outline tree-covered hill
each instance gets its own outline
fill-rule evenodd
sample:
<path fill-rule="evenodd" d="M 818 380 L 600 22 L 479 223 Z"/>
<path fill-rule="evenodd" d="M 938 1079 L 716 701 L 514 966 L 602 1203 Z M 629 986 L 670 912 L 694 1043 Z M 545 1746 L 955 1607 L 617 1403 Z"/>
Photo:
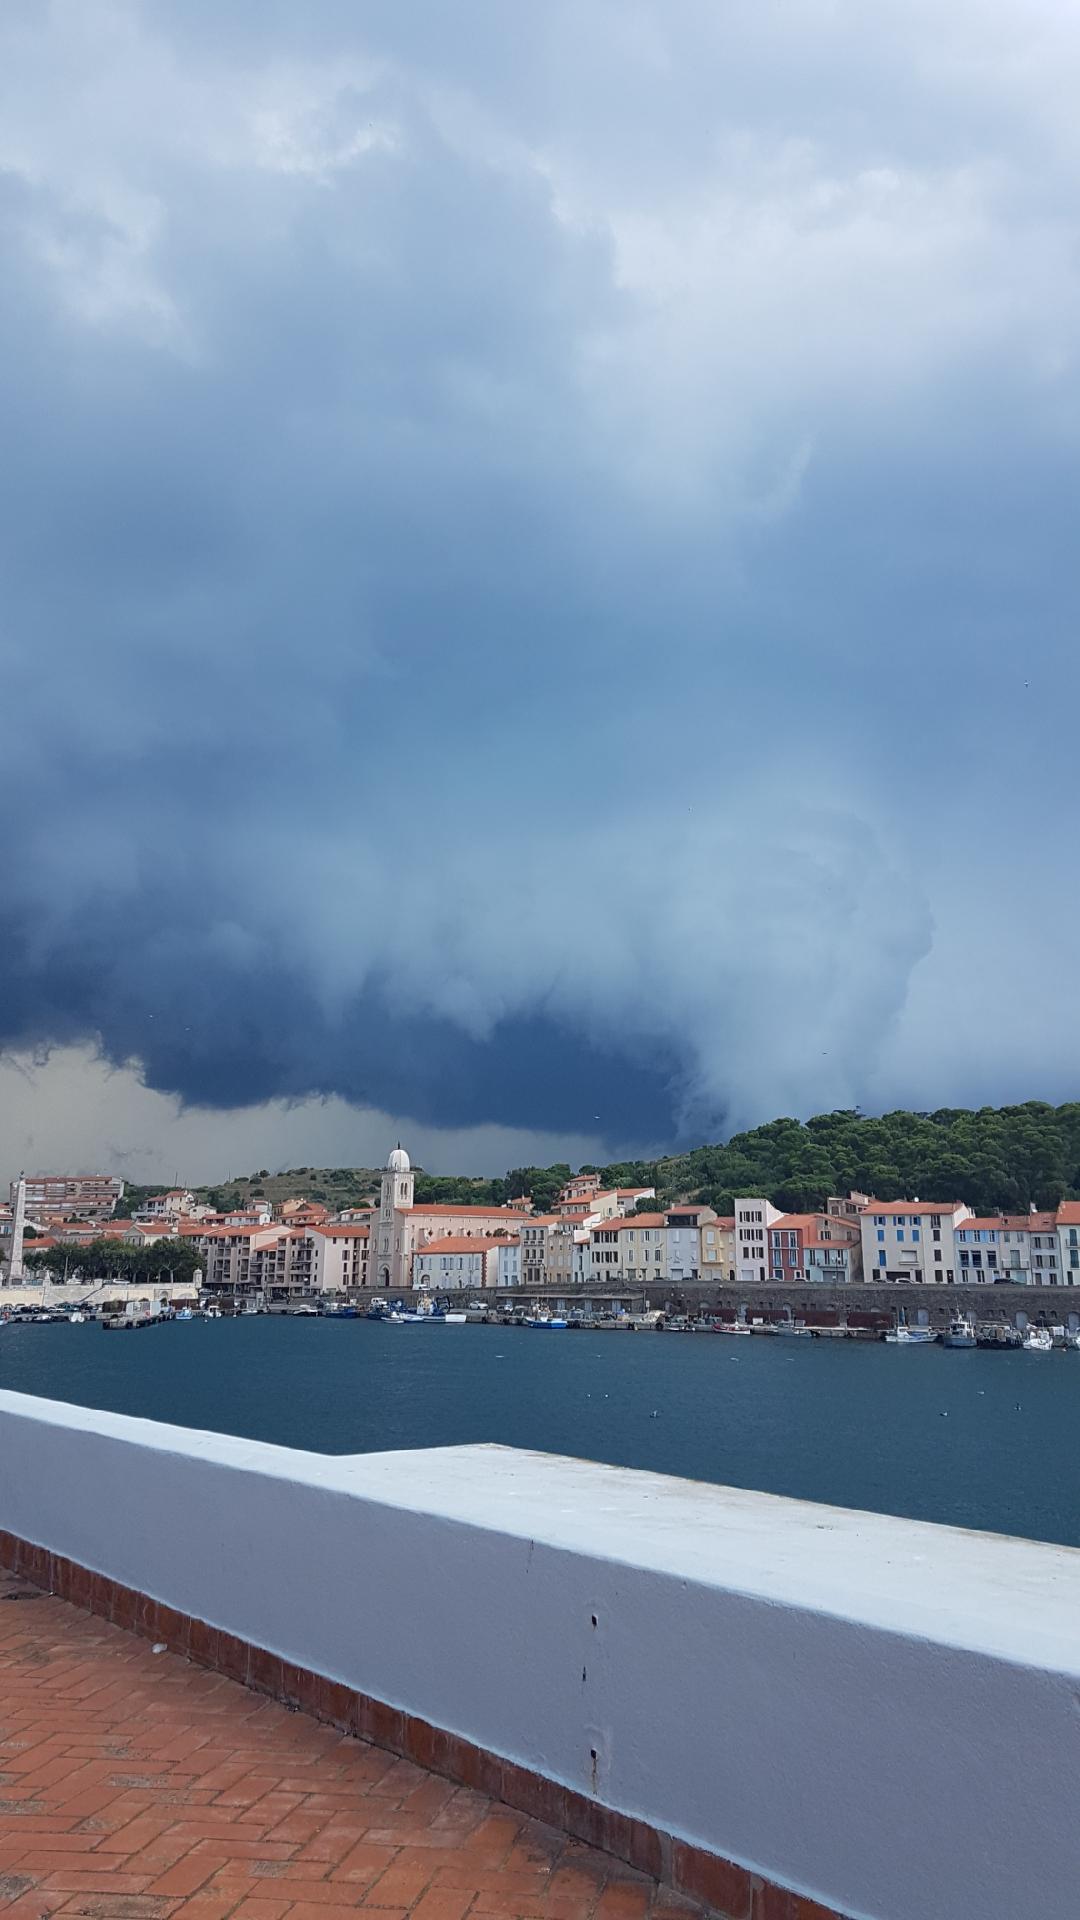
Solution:
<path fill-rule="evenodd" d="M 882 1198 L 962 1199 L 981 1212 L 1055 1206 L 1061 1197 L 1080 1196 L 1080 1102 L 1059 1106 L 1032 1102 L 1003 1108 L 941 1109 L 931 1113 L 899 1111 L 872 1118 L 847 1110 L 817 1116 L 804 1123 L 786 1117 L 680 1155 L 597 1167 L 606 1185 L 655 1185 L 661 1200 L 700 1199 L 726 1214 L 736 1194 L 763 1195 L 789 1211 L 822 1206 L 829 1195 L 857 1189 Z M 274 1174 L 266 1170 L 196 1190 L 214 1205 L 233 1208 L 259 1197 L 277 1202 L 302 1194 L 336 1209 L 377 1196 L 380 1176 L 375 1169 L 301 1167 Z M 538 1210 L 547 1210 L 572 1171 L 564 1162 L 548 1167 L 518 1167 L 495 1179 L 416 1173 L 416 1201 L 490 1205 L 530 1193 Z"/>
<path fill-rule="evenodd" d="M 820 1115 L 804 1123 L 782 1118 L 731 1138 L 728 1142 L 653 1163 L 635 1162 L 602 1169 L 605 1178 L 620 1184 L 655 1183 L 664 1198 L 695 1197 L 729 1213 L 734 1194 L 762 1194 L 789 1211 L 821 1206 L 829 1195 L 856 1189 L 882 1198 L 963 1199 L 978 1212 L 1055 1206 L 1062 1197 L 1080 1194 L 1080 1102 L 1059 1106 L 1033 1102 L 1003 1108 L 941 1109 L 931 1113 L 900 1111 L 873 1118 L 849 1110 Z"/>

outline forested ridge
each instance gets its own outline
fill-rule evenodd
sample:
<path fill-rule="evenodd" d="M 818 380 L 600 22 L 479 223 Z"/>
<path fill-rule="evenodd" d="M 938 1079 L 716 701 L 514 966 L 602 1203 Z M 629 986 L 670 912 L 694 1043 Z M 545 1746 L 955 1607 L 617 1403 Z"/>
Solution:
<path fill-rule="evenodd" d="M 696 1198 L 727 1214 L 736 1194 L 763 1195 L 788 1211 L 820 1208 L 829 1195 L 857 1190 L 885 1199 L 964 1200 L 980 1213 L 1054 1207 L 1062 1197 L 1080 1197 L 1080 1102 L 1056 1106 L 1034 1101 L 1000 1108 L 944 1108 L 924 1113 L 901 1110 L 876 1117 L 845 1110 L 815 1116 L 804 1123 L 785 1117 L 677 1155 L 591 1167 L 610 1186 L 655 1186 L 661 1202 Z M 360 1204 L 378 1192 L 378 1170 L 302 1167 L 271 1175 L 267 1170 L 195 1191 L 215 1205 L 237 1207 L 262 1196 L 278 1203 L 291 1195 L 306 1195 L 329 1205 Z M 538 1211 L 548 1210 L 572 1172 L 567 1162 L 545 1167 L 517 1167 L 498 1179 L 429 1174 L 417 1168 L 415 1198 L 418 1203 L 493 1204 L 530 1194 Z M 143 1192 L 130 1189 L 124 1203 L 125 1212 Z"/>

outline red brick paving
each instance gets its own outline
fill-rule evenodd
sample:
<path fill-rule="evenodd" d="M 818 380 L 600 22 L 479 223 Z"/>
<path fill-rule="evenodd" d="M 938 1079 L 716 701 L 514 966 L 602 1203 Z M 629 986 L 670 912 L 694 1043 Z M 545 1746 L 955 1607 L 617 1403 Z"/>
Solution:
<path fill-rule="evenodd" d="M 101 1920 L 342 1920 L 536 1920 L 677 1920 L 700 1910 L 616 1861 L 554 1830 L 171 1654 L 0 1572 L 0 1920 L 41 1920 L 54 1913 Z"/>

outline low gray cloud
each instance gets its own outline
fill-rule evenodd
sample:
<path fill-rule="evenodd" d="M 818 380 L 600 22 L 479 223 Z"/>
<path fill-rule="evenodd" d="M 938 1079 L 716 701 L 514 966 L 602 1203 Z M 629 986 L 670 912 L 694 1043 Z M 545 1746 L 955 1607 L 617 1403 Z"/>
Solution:
<path fill-rule="evenodd" d="M 570 5 L 365 8 L 86 0 L 9 9 L 0 28 L 0 433 L 4 934 L 0 949 L 0 1046 L 90 1045 L 186 1102 L 219 1109 L 333 1095 L 437 1128 L 494 1124 L 651 1142 L 833 1104 L 1075 1093 L 1068 963 L 1080 926 L 1070 869 L 1075 809 L 1067 718 L 1076 687 L 1077 155 L 1064 74 L 1078 51 L 1076 23 L 1049 5 L 960 4 L 944 25 L 929 6 Z"/>

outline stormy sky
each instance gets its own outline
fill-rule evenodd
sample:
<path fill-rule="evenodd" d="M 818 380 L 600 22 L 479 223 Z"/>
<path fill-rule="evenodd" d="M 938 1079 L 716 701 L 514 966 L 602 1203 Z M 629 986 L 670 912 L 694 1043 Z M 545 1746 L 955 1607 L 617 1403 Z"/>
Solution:
<path fill-rule="evenodd" d="M 85 1158 L 195 1177 L 272 1159 L 363 1161 L 403 1129 L 432 1167 L 665 1145 L 790 1112 L 1078 1096 L 1080 1035 L 1075 1006 L 1078 554 L 1080 21 L 1054 0 L 550 0 L 531 8 L 494 0 L 5 0 L 0 38 L 0 1160 Z"/>

